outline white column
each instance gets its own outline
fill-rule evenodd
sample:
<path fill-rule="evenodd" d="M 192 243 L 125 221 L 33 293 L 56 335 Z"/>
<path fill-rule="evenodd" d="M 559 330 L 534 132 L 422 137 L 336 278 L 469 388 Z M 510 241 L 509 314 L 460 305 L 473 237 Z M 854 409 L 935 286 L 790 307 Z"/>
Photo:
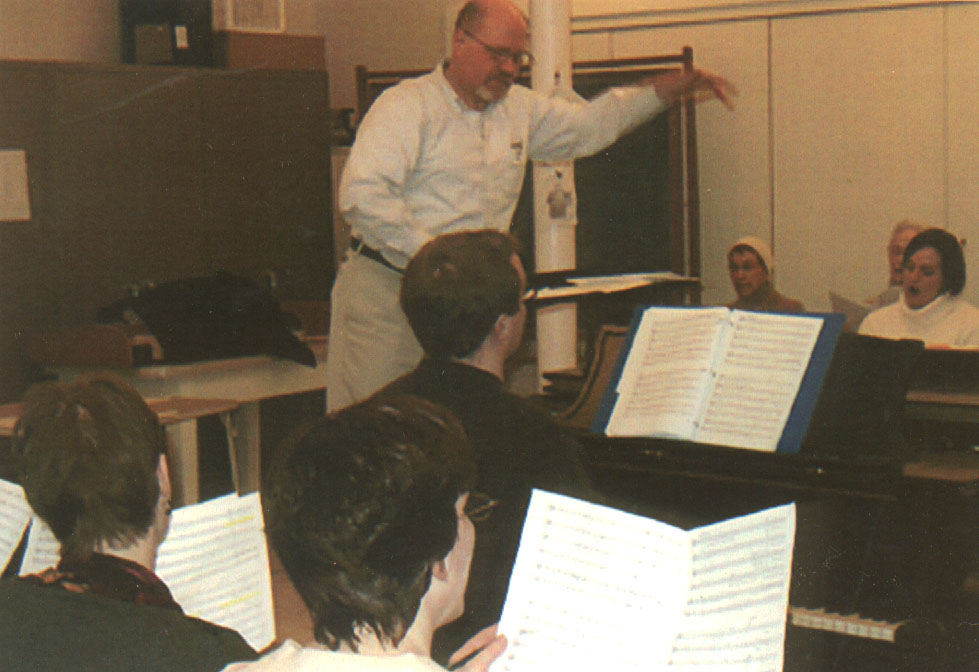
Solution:
<path fill-rule="evenodd" d="M 576 267 L 575 232 L 577 221 L 577 201 L 575 192 L 573 161 L 553 163 L 534 162 L 535 263 L 537 272 L 569 270 Z M 563 96 L 572 95 L 571 82 L 571 0 L 530 0 L 531 48 L 535 61 L 532 71 L 532 87 L 543 95 Z M 577 318 L 576 303 L 570 302 L 537 309 L 538 373 L 575 368 L 577 364 Z M 544 381 L 539 374 L 539 386 Z"/>

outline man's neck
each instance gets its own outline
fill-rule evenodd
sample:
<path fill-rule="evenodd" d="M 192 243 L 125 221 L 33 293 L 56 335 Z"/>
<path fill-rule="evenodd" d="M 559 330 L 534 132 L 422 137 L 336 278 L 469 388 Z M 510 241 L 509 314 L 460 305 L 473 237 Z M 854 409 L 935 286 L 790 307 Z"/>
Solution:
<path fill-rule="evenodd" d="M 489 106 L 487 102 L 474 93 L 468 93 L 459 81 L 451 67 L 451 61 L 446 61 L 443 66 L 443 74 L 453 90 L 462 102 L 469 108 L 480 112 L 485 110 Z"/>
<path fill-rule="evenodd" d="M 417 623 L 417 619 L 396 646 L 388 639 L 383 639 L 372 629 L 368 627 L 358 628 L 355 633 L 357 640 L 357 653 L 361 655 L 374 656 L 387 656 L 407 654 L 412 654 L 426 658 L 431 658 L 431 641 L 435 631 L 424 624 Z M 353 651 L 345 645 L 341 647 L 341 651 Z"/>
<path fill-rule="evenodd" d="M 96 547 L 96 551 L 103 554 L 117 557 L 134 562 L 154 572 L 157 557 L 158 543 L 150 540 L 145 536 L 132 544 L 119 548 L 115 548 L 100 545 Z"/>
<path fill-rule="evenodd" d="M 466 357 L 452 359 L 453 361 L 477 368 L 492 374 L 500 380 L 504 380 L 504 367 L 505 357 L 499 353 L 488 350 L 485 348 L 481 348 L 471 355 Z"/>

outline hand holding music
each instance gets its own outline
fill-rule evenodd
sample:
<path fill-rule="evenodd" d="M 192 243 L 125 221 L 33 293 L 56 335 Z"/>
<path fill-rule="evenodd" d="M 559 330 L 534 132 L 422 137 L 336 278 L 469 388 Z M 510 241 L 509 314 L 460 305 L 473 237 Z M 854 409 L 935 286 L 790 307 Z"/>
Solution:
<path fill-rule="evenodd" d="M 449 658 L 449 669 L 461 672 L 486 672 L 490 664 L 503 653 L 507 645 L 506 637 L 502 635 L 497 635 L 497 625 L 495 624 L 484 629 L 475 635 Z M 456 667 L 463 661 L 471 657 L 462 667 Z"/>

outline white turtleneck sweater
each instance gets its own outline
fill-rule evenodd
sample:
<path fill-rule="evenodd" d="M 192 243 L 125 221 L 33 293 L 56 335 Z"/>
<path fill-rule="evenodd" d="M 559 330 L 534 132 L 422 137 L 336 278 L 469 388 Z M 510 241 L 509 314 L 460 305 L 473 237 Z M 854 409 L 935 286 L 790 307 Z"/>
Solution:
<path fill-rule="evenodd" d="M 864 319 L 859 328 L 859 333 L 894 339 L 912 339 L 921 340 L 928 346 L 979 347 L 979 310 L 960 296 L 941 295 L 925 306 L 917 309 L 908 308 L 903 293 L 897 302 L 872 312 Z"/>

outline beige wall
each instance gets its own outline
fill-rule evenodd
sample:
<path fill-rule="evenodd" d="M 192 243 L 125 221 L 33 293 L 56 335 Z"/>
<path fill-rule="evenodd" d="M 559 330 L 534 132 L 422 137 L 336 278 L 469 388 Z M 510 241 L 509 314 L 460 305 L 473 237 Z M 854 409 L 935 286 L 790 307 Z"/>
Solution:
<path fill-rule="evenodd" d="M 15 60 L 56 60 L 118 63 L 121 59 L 118 0 L 78 0 L 62 1 L 40 0 L 0 0 L 0 59 Z"/>
<path fill-rule="evenodd" d="M 662 10 L 617 17 L 618 1 L 584 0 L 595 15 L 575 19 L 575 58 L 614 57 L 675 51 L 685 45 L 693 46 L 696 64 L 727 75 L 741 90 L 734 113 L 712 102 L 698 108 L 698 145 L 700 161 L 705 302 L 724 302 L 733 298 L 725 268 L 725 249 L 741 235 L 751 233 L 771 240 L 776 253 L 778 288 L 816 310 L 828 310 L 830 289 L 860 299 L 882 290 L 886 275 L 884 249 L 889 228 L 905 216 L 948 228 L 965 239 L 979 239 L 979 142 L 974 111 L 979 103 L 979 4 L 934 2 L 925 6 L 885 7 L 880 2 L 836 3 L 856 6 L 849 11 L 825 12 L 823 2 L 766 3 L 770 13 L 760 16 L 710 11 L 678 15 Z M 979 244 L 965 247 L 972 278 L 965 294 L 979 304 Z M 665 5 L 651 0 L 630 0 L 623 7 Z"/>

